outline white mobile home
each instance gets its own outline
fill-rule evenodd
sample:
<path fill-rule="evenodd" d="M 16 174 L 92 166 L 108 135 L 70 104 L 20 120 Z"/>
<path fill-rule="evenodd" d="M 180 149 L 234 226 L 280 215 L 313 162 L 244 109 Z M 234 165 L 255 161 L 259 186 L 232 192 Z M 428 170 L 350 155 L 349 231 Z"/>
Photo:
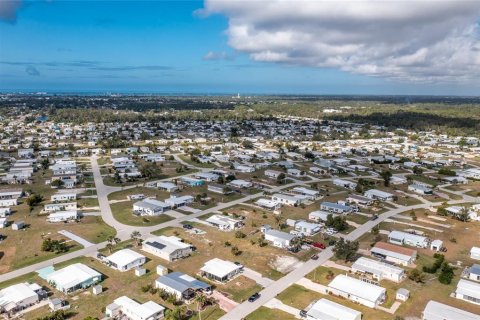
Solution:
<path fill-rule="evenodd" d="M 211 225 L 218 228 L 219 230 L 226 231 L 231 231 L 240 228 L 243 224 L 240 220 L 234 219 L 227 216 L 219 215 L 220 214 L 216 214 L 211 216 L 205 221 L 207 222 Z"/>
<path fill-rule="evenodd" d="M 71 221 L 79 219 L 79 215 L 77 211 L 76 210 L 73 210 L 69 211 L 57 211 L 52 213 L 48 215 L 47 220 L 47 221 L 52 223 L 59 222 L 64 222 Z"/>
<path fill-rule="evenodd" d="M 52 284 L 56 289 L 65 293 L 69 293 L 75 291 L 79 289 L 84 289 L 97 283 L 101 281 L 102 277 L 100 273 L 89 267 L 81 263 L 77 263 L 68 266 L 64 268 L 53 272 L 49 274 L 46 278 L 47 282 Z"/>
<path fill-rule="evenodd" d="M 119 271 L 127 271 L 137 267 L 141 266 L 147 261 L 145 256 L 134 251 L 130 249 L 124 249 L 120 250 L 105 258 L 109 266 Z"/>
<path fill-rule="evenodd" d="M 470 303 L 476 304 L 480 304 L 480 283 L 475 282 L 466 280 L 464 279 L 460 279 L 459 283 L 458 281 L 457 287 L 453 295 L 455 298 L 463 300 Z"/>
<path fill-rule="evenodd" d="M 364 194 L 364 196 L 374 200 L 387 201 L 393 201 L 394 199 L 394 195 L 390 193 L 375 189 L 369 189 L 371 190 L 367 190 Z"/>
<path fill-rule="evenodd" d="M 369 275 L 373 278 L 378 281 L 384 280 L 388 280 L 396 282 L 400 282 L 405 279 L 406 275 L 405 270 L 399 267 L 394 266 L 390 264 L 375 260 L 364 257 L 361 257 L 355 261 L 351 268 L 353 272 L 363 274 Z"/>
<path fill-rule="evenodd" d="M 287 248 L 291 246 L 291 242 L 297 237 L 293 235 L 288 233 L 276 230 L 269 228 L 264 229 L 265 240 L 271 242 L 273 246 L 281 248 Z"/>
<path fill-rule="evenodd" d="M 371 308 L 375 308 L 383 303 L 386 298 L 386 289 L 382 287 L 372 284 L 344 275 L 338 275 L 330 282 L 327 288 L 327 292 L 330 294 L 336 295 Z"/>
<path fill-rule="evenodd" d="M 59 193 L 51 196 L 51 201 L 54 202 L 71 201 L 76 200 L 77 196 L 76 193 Z"/>
<path fill-rule="evenodd" d="M 174 236 L 159 236 L 150 238 L 144 241 L 142 245 L 142 250 L 143 250 L 159 257 L 166 260 L 171 261 L 187 257 L 191 254 L 192 250 L 192 245 L 184 243 L 181 239 Z"/>
<path fill-rule="evenodd" d="M 417 255 L 417 251 L 412 249 L 407 248 L 384 242 L 377 242 L 374 247 L 370 249 L 371 254 L 376 257 L 393 263 L 405 266 L 411 266 L 415 262 Z"/>
<path fill-rule="evenodd" d="M 204 266 L 200 269 L 202 276 L 214 281 L 224 282 L 228 281 L 238 274 L 243 270 L 243 266 L 234 263 L 229 261 L 223 260 L 215 258 L 204 263 Z"/>
<path fill-rule="evenodd" d="M 311 305 L 310 309 L 306 312 L 306 320 L 324 320 L 326 319 L 331 320 L 362 320 L 362 313 L 353 309 L 344 306 L 324 298 L 322 298 Z"/>
<path fill-rule="evenodd" d="M 34 283 L 25 283 L 14 284 L 1 290 L 0 291 L 0 314 L 4 312 L 13 313 L 20 310 L 27 308 L 34 305 L 39 302 L 40 298 L 39 294 L 42 289 L 38 284 Z"/>
<path fill-rule="evenodd" d="M 113 301 L 113 303 L 107 306 L 105 309 L 106 316 L 112 319 L 126 318 L 129 320 L 159 320 L 164 318 L 164 307 L 152 301 L 141 304 L 133 300 L 126 296 L 121 296 Z"/>
<path fill-rule="evenodd" d="M 426 237 L 408 233 L 401 231 L 392 231 L 388 236 L 388 241 L 391 243 L 399 245 L 407 245 L 416 247 L 421 248 L 427 248 L 429 245 L 429 241 Z"/>
<path fill-rule="evenodd" d="M 445 304 L 430 300 L 427 304 L 423 312 L 422 320 L 480 320 L 480 315 L 474 314 L 470 312 L 450 306 Z"/>

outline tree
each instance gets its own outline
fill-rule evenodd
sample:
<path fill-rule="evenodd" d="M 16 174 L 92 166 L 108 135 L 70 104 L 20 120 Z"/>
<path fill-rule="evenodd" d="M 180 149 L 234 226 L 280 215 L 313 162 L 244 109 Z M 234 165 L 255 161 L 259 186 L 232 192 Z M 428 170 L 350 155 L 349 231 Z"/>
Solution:
<path fill-rule="evenodd" d="M 185 309 L 182 307 L 177 306 L 173 309 L 170 309 L 165 312 L 165 320 L 182 320 L 186 319 Z"/>
<path fill-rule="evenodd" d="M 346 242 L 343 238 L 340 238 L 340 240 L 336 242 L 335 246 L 333 249 L 336 258 L 341 259 L 346 261 L 351 261 L 355 260 L 359 247 L 359 243 L 356 241 L 351 241 L 347 240 Z"/>
<path fill-rule="evenodd" d="M 42 242 L 41 249 L 42 251 L 49 252 L 53 252 L 57 254 L 67 252 L 69 249 L 65 241 L 61 240 L 53 240 L 49 238 L 47 238 Z"/>
<path fill-rule="evenodd" d="M 236 246 L 232 246 L 231 249 L 231 253 L 235 256 L 237 256 L 241 254 L 243 252 Z"/>
<path fill-rule="evenodd" d="M 465 207 L 463 207 L 458 214 L 455 215 L 455 218 L 460 221 L 465 222 L 467 222 L 468 221 L 470 217 L 469 216 L 469 210 Z"/>
<path fill-rule="evenodd" d="M 284 173 L 280 173 L 277 177 L 277 183 L 281 184 L 282 183 L 283 183 L 286 177 Z"/>
<path fill-rule="evenodd" d="M 41 166 L 43 170 L 47 170 L 49 166 L 50 162 L 48 158 L 44 158 L 46 159 L 42 159 L 41 164 Z"/>
<path fill-rule="evenodd" d="M 424 273 L 417 269 L 414 269 L 410 271 L 408 275 L 409 279 L 417 283 L 424 283 L 426 278 Z"/>
<path fill-rule="evenodd" d="M 141 165 L 139 169 L 139 170 L 142 175 L 143 176 L 149 179 L 161 177 L 162 173 L 161 167 L 159 166 L 155 163 L 146 163 L 142 165 Z"/>
<path fill-rule="evenodd" d="M 449 265 L 448 262 L 444 261 L 441 268 L 440 274 L 438 279 L 440 283 L 445 284 L 447 285 L 451 283 L 454 276 L 454 268 Z"/>
<path fill-rule="evenodd" d="M 107 243 L 106 248 L 110 253 L 112 253 L 114 248 L 114 245 L 111 243 Z"/>
<path fill-rule="evenodd" d="M 136 244 L 136 246 L 139 246 L 141 243 L 141 236 L 142 236 L 140 232 L 135 230 L 131 233 L 130 237 Z"/>
<path fill-rule="evenodd" d="M 235 232 L 235 237 L 238 238 L 244 238 L 246 237 L 245 233 L 244 233 L 239 230 Z"/>
<path fill-rule="evenodd" d="M 43 201 L 43 197 L 41 195 L 37 194 L 31 194 L 26 200 L 27 205 L 31 207 L 34 207 L 39 204 Z"/>
<path fill-rule="evenodd" d="M 345 217 L 341 216 L 335 216 L 335 218 L 332 214 L 328 214 L 327 217 L 327 219 L 325 223 L 325 226 L 333 228 L 338 231 L 343 231 L 347 229 L 348 229 L 348 224 Z"/>
<path fill-rule="evenodd" d="M 384 181 L 384 186 L 387 187 L 390 185 L 390 181 L 392 176 L 392 173 L 388 170 L 383 170 L 380 174 Z"/>
<path fill-rule="evenodd" d="M 53 187 L 58 188 L 62 187 L 64 184 L 64 183 L 61 179 L 57 179 L 57 180 L 52 181 L 50 185 Z"/>
<path fill-rule="evenodd" d="M 200 294 L 195 297 L 195 301 L 197 302 L 197 307 L 199 318 L 199 320 L 201 320 L 201 312 L 203 309 L 207 301 L 207 298 L 202 294 Z"/>

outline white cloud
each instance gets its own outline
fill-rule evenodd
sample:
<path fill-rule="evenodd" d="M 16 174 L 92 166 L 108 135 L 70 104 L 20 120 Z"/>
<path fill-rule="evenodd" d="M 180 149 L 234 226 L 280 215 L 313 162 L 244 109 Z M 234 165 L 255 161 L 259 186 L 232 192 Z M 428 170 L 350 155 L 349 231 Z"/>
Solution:
<path fill-rule="evenodd" d="M 334 68 L 354 73 L 386 77 L 401 80 L 428 82 L 469 80 L 480 76 L 480 48 L 478 19 L 480 15 L 480 1 L 411 1 L 407 0 L 399 1 L 388 0 L 360 1 L 265 0 L 259 1 L 245 0 L 241 1 L 205 0 L 204 8 L 199 12 L 203 15 L 220 14 L 228 16 L 229 24 L 226 33 L 229 39 L 229 45 L 238 51 L 247 53 L 254 60 L 308 66 Z"/>
<path fill-rule="evenodd" d="M 234 57 L 231 55 L 223 51 L 219 52 L 209 51 L 208 53 L 203 56 L 203 60 L 207 61 L 222 60 L 233 60 Z"/>

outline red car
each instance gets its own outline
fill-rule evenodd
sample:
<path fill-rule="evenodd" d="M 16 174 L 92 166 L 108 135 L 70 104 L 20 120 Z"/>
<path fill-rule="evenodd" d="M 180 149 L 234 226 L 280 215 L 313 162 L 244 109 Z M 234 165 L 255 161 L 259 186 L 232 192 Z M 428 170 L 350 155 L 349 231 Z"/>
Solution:
<path fill-rule="evenodd" d="M 324 244 L 316 242 L 312 243 L 313 246 L 317 248 L 324 249 L 326 248 Z"/>

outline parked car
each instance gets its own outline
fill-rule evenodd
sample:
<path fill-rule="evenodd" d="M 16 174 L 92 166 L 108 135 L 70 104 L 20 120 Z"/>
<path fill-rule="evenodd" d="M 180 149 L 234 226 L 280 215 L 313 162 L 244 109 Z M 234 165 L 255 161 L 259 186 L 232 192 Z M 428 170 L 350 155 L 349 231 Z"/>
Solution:
<path fill-rule="evenodd" d="M 307 315 L 307 311 L 305 310 L 300 310 L 299 315 L 301 316 L 299 317 L 305 318 Z"/>
<path fill-rule="evenodd" d="M 317 254 L 315 254 L 311 256 L 311 259 L 314 260 L 318 260 L 318 258 L 319 258 Z"/>
<path fill-rule="evenodd" d="M 193 226 L 189 224 L 184 224 L 183 227 L 184 229 L 188 229 L 189 230 L 193 229 Z"/>
<path fill-rule="evenodd" d="M 378 219 L 378 215 L 377 214 L 373 214 L 372 218 L 370 219 L 373 221 L 377 219 Z"/>
<path fill-rule="evenodd" d="M 248 300 L 249 302 L 253 302 L 257 300 L 260 296 L 260 294 L 259 293 L 255 293 L 249 297 Z"/>
<path fill-rule="evenodd" d="M 315 242 L 311 244 L 313 245 L 311 246 L 313 246 L 320 249 L 326 249 L 326 247 L 323 243 Z"/>

